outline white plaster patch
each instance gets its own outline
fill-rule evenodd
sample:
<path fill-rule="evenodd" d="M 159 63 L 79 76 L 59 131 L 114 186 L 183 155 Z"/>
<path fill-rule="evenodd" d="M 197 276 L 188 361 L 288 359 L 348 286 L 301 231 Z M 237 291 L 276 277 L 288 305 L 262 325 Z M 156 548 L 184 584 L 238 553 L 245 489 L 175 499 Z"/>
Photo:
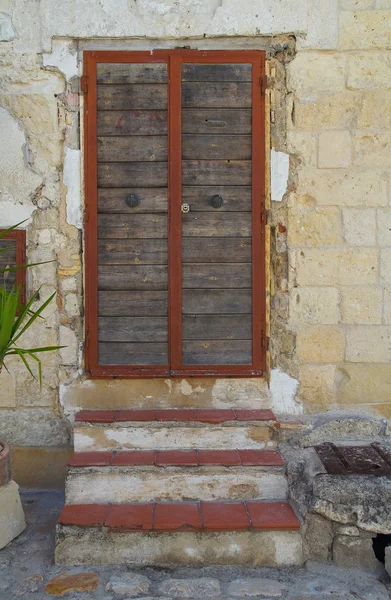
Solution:
<path fill-rule="evenodd" d="M 289 155 L 285 153 L 276 151 L 272 148 L 271 153 L 271 201 L 281 201 L 287 190 L 288 179 L 289 175 Z"/>
<path fill-rule="evenodd" d="M 12 41 L 16 36 L 14 28 L 12 24 L 12 21 L 10 16 L 2 12 L 0 14 L 0 41 L 6 41 L 4 42 Z"/>
<path fill-rule="evenodd" d="M 271 370 L 270 387 L 272 409 L 278 414 L 298 415 L 303 413 L 303 407 L 302 403 L 296 400 L 296 394 L 299 384 L 297 380 L 284 373 L 278 369 Z"/>
<path fill-rule="evenodd" d="M 76 48 L 74 47 L 73 43 L 65 40 L 53 40 L 52 53 L 43 54 L 43 65 L 45 66 L 57 68 L 65 77 L 69 81 L 74 76 L 78 76 L 79 74 Z"/>
<path fill-rule="evenodd" d="M 81 163 L 80 150 L 65 147 L 65 151 L 63 177 L 63 183 L 68 188 L 66 197 L 67 215 L 67 222 L 77 228 L 81 229 L 82 227 L 81 185 Z"/>

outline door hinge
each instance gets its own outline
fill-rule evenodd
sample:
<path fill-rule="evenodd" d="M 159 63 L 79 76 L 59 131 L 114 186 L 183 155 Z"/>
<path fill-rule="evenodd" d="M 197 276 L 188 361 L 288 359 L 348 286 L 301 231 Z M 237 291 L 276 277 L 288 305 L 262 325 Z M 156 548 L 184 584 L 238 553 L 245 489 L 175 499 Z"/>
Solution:
<path fill-rule="evenodd" d="M 266 335 L 264 331 L 262 331 L 261 338 L 261 346 L 264 351 L 268 351 L 269 349 L 269 337 L 267 336 Z"/>
<path fill-rule="evenodd" d="M 88 91 L 88 76 L 84 75 L 82 75 L 80 79 L 80 88 L 83 93 L 87 93 Z"/>
<path fill-rule="evenodd" d="M 259 79 L 260 90 L 261 96 L 264 96 L 267 88 L 268 86 L 267 76 L 265 75 L 261 75 Z"/>

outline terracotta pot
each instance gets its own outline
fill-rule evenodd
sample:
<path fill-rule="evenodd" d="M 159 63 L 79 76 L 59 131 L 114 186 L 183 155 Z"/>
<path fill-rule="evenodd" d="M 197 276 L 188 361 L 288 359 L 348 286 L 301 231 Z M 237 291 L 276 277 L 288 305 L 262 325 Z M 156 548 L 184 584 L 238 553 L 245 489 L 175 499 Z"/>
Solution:
<path fill-rule="evenodd" d="M 9 482 L 10 478 L 10 460 L 9 447 L 7 443 L 0 441 L 0 486 L 4 486 Z"/>

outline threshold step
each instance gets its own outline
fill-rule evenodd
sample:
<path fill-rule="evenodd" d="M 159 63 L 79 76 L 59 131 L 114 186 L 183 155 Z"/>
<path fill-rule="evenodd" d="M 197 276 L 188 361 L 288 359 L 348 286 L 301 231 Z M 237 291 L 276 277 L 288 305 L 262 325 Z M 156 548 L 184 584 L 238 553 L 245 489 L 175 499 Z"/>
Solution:
<path fill-rule="evenodd" d="M 142 410 L 134 409 L 129 410 L 83 410 L 76 414 L 76 422 L 101 423 L 130 422 L 195 422 L 216 424 L 233 421 L 277 421 L 272 411 L 267 409 L 187 409 L 148 409 Z"/>

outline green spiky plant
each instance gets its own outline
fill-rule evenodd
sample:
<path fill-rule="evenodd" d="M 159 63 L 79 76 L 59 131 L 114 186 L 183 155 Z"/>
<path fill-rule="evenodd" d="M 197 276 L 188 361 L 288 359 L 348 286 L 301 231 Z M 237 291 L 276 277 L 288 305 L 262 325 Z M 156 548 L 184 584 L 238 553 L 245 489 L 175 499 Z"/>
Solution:
<path fill-rule="evenodd" d="M 38 371 L 39 384 L 42 385 L 42 364 L 40 359 L 36 354 L 53 351 L 63 348 L 63 346 L 51 346 L 28 348 L 20 347 L 18 343 L 21 337 L 33 324 L 37 319 L 42 318 L 42 313 L 54 298 L 55 292 L 36 309 L 32 308 L 34 304 L 39 298 L 40 289 L 37 290 L 25 304 L 21 302 L 21 286 L 12 286 L 11 290 L 6 290 L 5 282 L 0 288 L 0 374 L 3 367 L 8 371 L 5 361 L 8 356 L 17 356 L 21 359 L 29 373 L 36 378 L 31 366 L 31 360 L 35 361 Z M 22 268 L 26 268 L 45 263 L 34 263 L 25 265 L 0 269 L 0 274 L 4 274 Z M 5 237 L 8 233 L 21 225 L 24 221 L 1 232 L 0 233 L 0 239 Z M 7 248 L 1 248 L 0 253 L 7 251 Z"/>

